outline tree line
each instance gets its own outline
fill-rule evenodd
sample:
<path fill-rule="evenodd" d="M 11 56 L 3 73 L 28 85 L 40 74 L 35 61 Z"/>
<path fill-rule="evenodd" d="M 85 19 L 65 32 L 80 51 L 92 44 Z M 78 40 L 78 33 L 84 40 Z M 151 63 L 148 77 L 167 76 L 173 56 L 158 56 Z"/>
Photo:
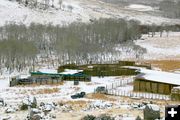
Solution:
<path fill-rule="evenodd" d="M 22 4 L 26 6 L 26 7 L 29 6 L 33 8 L 37 8 L 48 9 L 50 7 L 54 8 L 55 6 L 55 1 L 53 0 L 44 0 L 38 1 L 40 0 L 8 0 L 11 1 L 15 1 L 19 3 L 20 4 Z M 58 0 L 59 8 L 61 8 L 62 2 L 62 0 Z"/>
<path fill-rule="evenodd" d="M 73 23 L 69 25 L 59 26 L 57 25 L 55 26 L 51 24 L 45 25 L 32 23 L 30 26 L 28 26 L 21 24 L 10 23 L 0 27 L 0 62 L 1 68 L 5 67 L 9 70 L 13 70 L 15 69 L 19 71 L 23 70 L 24 68 L 38 64 L 39 56 L 49 58 L 49 56 L 55 55 L 58 59 L 58 64 L 65 64 L 69 63 L 84 64 L 91 62 L 89 61 L 98 62 L 111 61 L 120 57 L 121 53 L 117 51 L 117 45 L 128 52 L 134 51 L 134 54 L 138 56 L 144 54 L 145 50 L 139 46 L 135 45 L 133 41 L 141 37 L 140 24 L 136 21 L 126 21 L 122 19 L 114 20 L 116 19 L 100 19 L 95 21 L 91 23 Z"/>

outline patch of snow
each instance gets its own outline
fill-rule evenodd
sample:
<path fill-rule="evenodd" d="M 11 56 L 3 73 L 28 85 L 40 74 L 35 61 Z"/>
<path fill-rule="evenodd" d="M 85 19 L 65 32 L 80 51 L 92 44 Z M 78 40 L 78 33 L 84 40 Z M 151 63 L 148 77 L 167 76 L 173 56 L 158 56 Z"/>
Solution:
<path fill-rule="evenodd" d="M 38 72 L 44 73 L 57 74 L 58 73 L 57 70 L 53 69 L 39 69 Z"/>
<path fill-rule="evenodd" d="M 0 87 L 1 89 L 9 87 L 9 81 L 7 80 L 0 80 Z"/>
<path fill-rule="evenodd" d="M 139 4 L 132 4 L 126 7 L 129 9 L 140 11 L 153 11 L 154 9 L 150 6 L 143 5 Z"/>
<path fill-rule="evenodd" d="M 75 70 L 69 69 L 65 69 L 65 71 L 60 73 L 61 74 L 68 74 L 72 75 L 78 73 L 83 72 L 83 70 Z"/>
<path fill-rule="evenodd" d="M 80 7 L 77 3 L 73 2 L 67 2 L 63 1 L 61 7 L 62 5 L 62 8 L 63 10 L 68 11 L 75 13 L 79 13 L 83 12 L 83 8 Z"/>

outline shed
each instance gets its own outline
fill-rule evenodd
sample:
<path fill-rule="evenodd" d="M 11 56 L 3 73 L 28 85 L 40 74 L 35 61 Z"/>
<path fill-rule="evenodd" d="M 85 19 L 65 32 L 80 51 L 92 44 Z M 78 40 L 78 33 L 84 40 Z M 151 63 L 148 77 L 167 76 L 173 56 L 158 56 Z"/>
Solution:
<path fill-rule="evenodd" d="M 157 71 L 153 70 L 141 69 L 141 74 L 140 74 L 135 77 L 134 84 L 134 91 L 147 92 L 154 93 L 165 94 L 170 95 L 171 93 L 172 88 L 175 87 L 180 86 L 180 74 L 171 73 L 167 72 Z"/>

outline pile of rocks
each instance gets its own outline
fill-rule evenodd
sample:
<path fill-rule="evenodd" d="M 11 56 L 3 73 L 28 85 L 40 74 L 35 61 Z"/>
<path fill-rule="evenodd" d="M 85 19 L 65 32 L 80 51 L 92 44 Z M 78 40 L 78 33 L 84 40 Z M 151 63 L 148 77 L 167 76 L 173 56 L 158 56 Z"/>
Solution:
<path fill-rule="evenodd" d="M 64 106 L 60 106 L 60 111 L 63 112 L 72 112 L 73 110 L 72 106 L 68 105 L 62 105 Z"/>
<path fill-rule="evenodd" d="M 86 111 L 98 109 L 108 109 L 113 107 L 113 103 L 102 101 L 94 101 L 92 102 L 91 102 L 89 106 L 88 105 L 87 109 L 84 109 L 84 111 Z"/>
<path fill-rule="evenodd" d="M 5 108 L 5 113 L 14 113 L 19 110 L 17 106 L 9 106 Z"/>
<path fill-rule="evenodd" d="M 53 112 L 52 111 L 56 110 L 57 106 L 57 104 L 53 103 L 47 103 L 41 102 L 39 107 L 36 108 L 32 108 L 30 111 L 30 113 L 27 117 L 28 120 L 47 120 L 51 119 L 51 120 L 56 118 L 56 115 L 51 113 Z"/>

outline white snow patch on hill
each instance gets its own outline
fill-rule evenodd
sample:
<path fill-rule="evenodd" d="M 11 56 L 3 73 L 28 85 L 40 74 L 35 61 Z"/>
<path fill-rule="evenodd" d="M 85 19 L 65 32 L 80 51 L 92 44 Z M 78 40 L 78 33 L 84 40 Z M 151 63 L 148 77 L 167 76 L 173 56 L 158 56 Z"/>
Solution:
<path fill-rule="evenodd" d="M 143 5 L 139 4 L 132 4 L 126 7 L 129 9 L 131 9 L 139 11 L 153 11 L 154 9 L 150 6 Z"/>

